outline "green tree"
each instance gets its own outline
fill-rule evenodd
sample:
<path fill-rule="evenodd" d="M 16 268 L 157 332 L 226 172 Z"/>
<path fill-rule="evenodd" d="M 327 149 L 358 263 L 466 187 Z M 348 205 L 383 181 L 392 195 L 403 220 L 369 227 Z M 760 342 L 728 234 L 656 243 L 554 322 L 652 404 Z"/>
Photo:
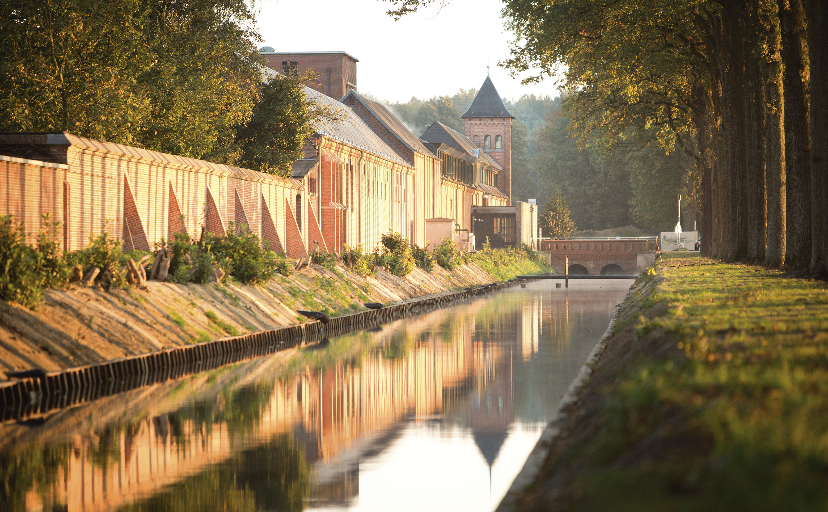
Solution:
<path fill-rule="evenodd" d="M 570 236 L 575 231 L 576 226 L 570 217 L 570 213 L 569 208 L 560 191 L 556 189 L 550 196 L 544 206 L 543 212 L 540 216 L 539 221 L 544 236 L 559 238 L 565 238 Z"/>
<path fill-rule="evenodd" d="M 69 131 L 78 135 L 194 157 L 225 161 L 232 158 L 235 127 L 248 120 L 261 85 L 259 57 L 253 42 L 258 39 L 251 9 L 244 0 L 195 0 L 191 2 L 158 2 L 150 0 L 113 0 L 105 3 L 89 0 L 11 0 L 0 3 L 0 48 L 4 49 L 0 65 L 0 131 Z"/>
<path fill-rule="evenodd" d="M 314 101 L 306 95 L 303 84 L 307 77 L 277 75 L 266 84 L 262 90 L 260 99 L 254 109 L 250 121 L 238 130 L 237 141 L 241 148 L 239 165 L 265 173 L 290 176 L 291 164 L 302 157 L 302 145 L 305 139 L 313 133 Z"/>

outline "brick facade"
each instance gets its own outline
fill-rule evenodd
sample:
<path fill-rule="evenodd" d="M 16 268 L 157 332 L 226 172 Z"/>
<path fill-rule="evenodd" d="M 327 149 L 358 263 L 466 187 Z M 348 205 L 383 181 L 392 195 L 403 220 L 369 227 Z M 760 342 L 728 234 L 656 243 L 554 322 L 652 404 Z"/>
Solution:
<path fill-rule="evenodd" d="M 511 185 L 512 181 L 511 150 L 511 118 L 466 118 L 464 122 L 464 133 L 479 147 L 501 167 L 497 180 L 497 188 L 507 195 L 508 200 L 507 204 L 512 204 L 512 190 Z M 502 149 L 495 149 L 496 136 L 502 136 Z M 487 134 L 490 138 L 491 149 L 485 149 L 484 141 Z"/>
<path fill-rule="evenodd" d="M 174 232 L 184 231 L 198 237 L 203 226 L 212 233 L 225 233 L 228 218 L 237 221 L 246 219 L 253 233 L 263 236 L 263 204 L 281 205 L 267 212 L 278 239 L 287 240 L 291 222 L 295 227 L 296 221 L 286 215 L 285 201 L 303 192 L 300 182 L 238 168 L 79 137 L 66 133 L 47 134 L 0 134 L 0 143 L 10 156 L 0 156 L 0 215 L 11 214 L 24 222 L 30 234 L 26 242 L 34 243 L 43 213 L 61 224 L 55 240 L 68 251 L 87 247 L 90 237 L 106 231 L 124 241 L 124 247 L 149 249 L 163 238 L 169 239 Z M 23 149 L 56 161 L 32 160 L 12 156 Z M 291 250 L 298 254 L 306 251 L 294 245 Z M 301 236 L 296 243 L 303 245 Z"/>
<path fill-rule="evenodd" d="M 301 75 L 308 71 L 318 74 L 316 80 L 306 83 L 307 86 L 337 100 L 343 98 L 348 91 L 357 88 L 357 59 L 344 52 L 311 52 L 293 53 L 259 52 L 266 59 L 268 66 L 280 73 L 286 73 L 287 70 L 282 63 L 296 63 L 295 71 Z"/>

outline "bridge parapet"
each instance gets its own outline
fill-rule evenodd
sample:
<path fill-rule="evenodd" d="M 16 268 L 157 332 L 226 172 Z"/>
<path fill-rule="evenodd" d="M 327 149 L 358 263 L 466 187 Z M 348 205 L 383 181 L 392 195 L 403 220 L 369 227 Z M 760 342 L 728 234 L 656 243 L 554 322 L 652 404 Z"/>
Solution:
<path fill-rule="evenodd" d="M 562 239 L 542 240 L 541 245 L 542 250 L 548 252 L 550 263 L 557 273 L 562 274 L 569 270 L 569 274 L 596 275 L 619 274 L 635 274 L 641 272 L 649 260 L 654 258 L 640 257 L 639 254 L 655 250 L 656 245 L 654 240 L 639 238 L 607 238 L 603 239 L 589 238 L 580 239 Z M 568 258 L 569 269 L 566 268 Z"/>

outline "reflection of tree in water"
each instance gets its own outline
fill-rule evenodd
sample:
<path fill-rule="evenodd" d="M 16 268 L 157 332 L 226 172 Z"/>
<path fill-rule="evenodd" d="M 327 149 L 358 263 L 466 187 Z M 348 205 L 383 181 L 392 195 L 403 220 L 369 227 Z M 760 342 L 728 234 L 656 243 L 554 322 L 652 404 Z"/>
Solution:
<path fill-rule="evenodd" d="M 302 511 L 310 489 L 310 470 L 303 451 L 298 448 L 291 434 L 284 434 L 252 450 L 243 452 L 236 458 L 217 465 L 202 473 L 188 478 L 174 485 L 169 491 L 123 508 L 124 512 L 155 511 L 204 511 L 208 510 L 241 511 L 275 510 L 282 511 Z"/>
<path fill-rule="evenodd" d="M 21 451 L 0 453 L 0 503 L 3 511 L 14 512 L 26 510 L 26 495 L 36 485 L 41 494 L 42 503 L 48 503 L 46 492 L 57 480 L 58 473 L 61 467 L 68 471 L 68 462 L 71 448 L 67 445 L 30 445 Z"/>

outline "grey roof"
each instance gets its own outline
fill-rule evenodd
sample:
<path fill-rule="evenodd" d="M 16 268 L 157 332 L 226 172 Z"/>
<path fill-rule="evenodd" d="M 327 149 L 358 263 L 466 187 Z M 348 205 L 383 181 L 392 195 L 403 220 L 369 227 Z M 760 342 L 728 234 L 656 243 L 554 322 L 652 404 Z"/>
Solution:
<path fill-rule="evenodd" d="M 469 118 L 516 118 L 507 109 L 488 75 L 468 110 L 460 117 L 464 119 Z"/>
<path fill-rule="evenodd" d="M 473 141 L 466 136 L 439 122 L 435 121 L 421 136 L 422 141 L 433 144 L 444 144 L 473 157 L 475 160 L 480 159 L 486 163 L 500 170 L 500 166 L 477 146 Z"/>
<path fill-rule="evenodd" d="M 350 90 L 342 100 L 344 103 L 347 98 L 352 97 L 361 103 L 387 128 L 404 144 L 412 151 L 432 155 L 431 151 L 384 105 L 374 101 L 370 100 L 359 94 L 354 90 Z"/>
<path fill-rule="evenodd" d="M 308 174 L 315 169 L 318 163 L 316 159 L 300 159 L 293 163 L 291 173 L 292 177 L 298 179 L 302 179 Z"/>
<path fill-rule="evenodd" d="M 333 121 L 323 119 L 314 124 L 314 130 L 317 134 L 329 137 L 346 143 L 356 148 L 361 149 L 395 162 L 409 166 L 413 165 L 401 157 L 375 133 L 369 127 L 354 111 L 341 103 L 327 96 L 305 86 L 305 94 L 310 98 L 324 105 L 339 111 L 342 116 L 339 120 Z"/>

